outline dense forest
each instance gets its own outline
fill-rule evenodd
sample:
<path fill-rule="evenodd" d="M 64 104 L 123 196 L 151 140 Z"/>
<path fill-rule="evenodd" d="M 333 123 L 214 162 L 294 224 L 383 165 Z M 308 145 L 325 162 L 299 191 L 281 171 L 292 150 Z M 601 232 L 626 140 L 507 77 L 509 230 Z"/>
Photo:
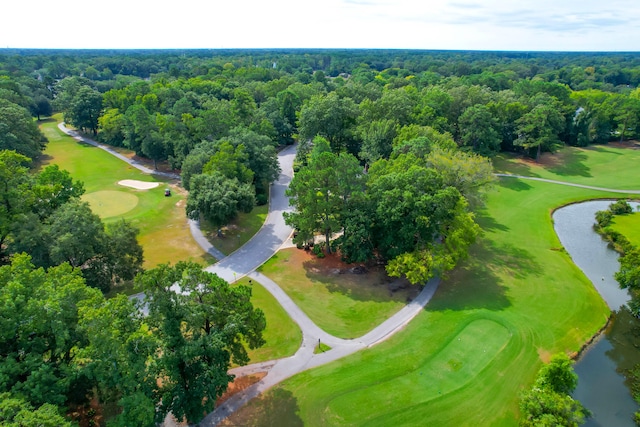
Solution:
<path fill-rule="evenodd" d="M 80 404 L 91 390 L 121 409 L 112 425 L 152 425 L 169 411 L 196 422 L 227 386 L 229 364 L 248 362 L 243 344 L 261 345 L 265 318 L 247 302 L 251 291 L 241 287 L 234 291 L 189 263 L 141 272 L 142 252 L 135 239 L 136 230 L 125 222 L 105 226 L 80 200 L 83 185 L 55 167 L 31 170 L 46 144 L 36 121 L 60 111 L 66 123 L 109 145 L 130 149 L 162 166 L 181 172 L 183 187 L 188 190 L 187 214 L 221 227 L 241 212 L 268 202 L 269 185 L 278 175 L 277 150 L 298 141 L 296 174 L 288 193 L 296 210 L 285 219 L 297 229 L 296 242 L 302 246 L 318 233 L 327 239 L 313 249 L 319 256 L 336 250 L 348 262 L 383 261 L 390 275 L 401 276 L 416 284 L 453 269 L 479 233 L 473 210 L 482 204 L 484 189 L 492 182 L 490 157 L 504 151 L 535 158 L 566 145 L 584 146 L 636 138 L 640 132 L 640 53 L 461 52 L 400 50 L 283 50 L 67 51 L 3 49 L 0 55 L 0 307 L 0 354 L 6 362 L 0 368 L 0 420 L 26 426 L 25 417 L 39 417 L 52 425 L 66 425 L 60 415 L 72 404 Z M 202 328 L 203 322 L 225 326 L 227 311 L 212 320 L 206 306 L 224 293 L 243 316 L 244 326 L 227 337 Z M 150 317 L 142 318 L 135 303 L 124 298 L 105 300 L 100 291 L 134 278 L 150 297 Z M 168 287 L 182 276 L 207 284 L 204 288 L 183 282 L 190 294 L 176 295 Z M 158 376 L 171 379 L 172 389 L 155 383 Z M 31 321 L 42 310 L 48 313 L 44 323 Z M 187 332 L 173 329 L 176 320 L 188 326 Z M 191 382 L 203 387 L 197 392 L 182 386 Z M 180 357 L 169 357 L 170 344 Z M 77 230 L 91 230 L 81 239 Z M 104 317 L 118 320 L 107 326 Z M 183 401 L 188 405 L 159 404 Z M 197 361 L 208 360 L 206 370 Z M 157 354 L 167 355 L 148 363 Z"/>

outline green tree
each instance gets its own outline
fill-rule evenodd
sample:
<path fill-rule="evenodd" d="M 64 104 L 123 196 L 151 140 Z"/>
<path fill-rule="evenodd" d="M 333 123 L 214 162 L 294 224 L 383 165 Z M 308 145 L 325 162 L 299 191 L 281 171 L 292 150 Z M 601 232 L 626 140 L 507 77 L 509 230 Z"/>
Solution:
<path fill-rule="evenodd" d="M 233 377 L 227 373 L 231 363 L 243 365 L 249 362 L 245 346 L 255 348 L 264 344 L 262 333 L 266 325 L 262 311 L 253 307 L 250 301 L 251 288 L 245 285 L 232 287 L 216 275 L 203 271 L 198 264 L 181 262 L 172 267 L 164 265 L 144 273 L 137 279 L 145 291 L 149 312 L 148 321 L 154 334 L 160 341 L 161 347 L 156 357 L 156 376 L 163 379 L 157 390 L 161 403 L 160 418 L 170 411 L 179 419 L 185 418 L 192 423 L 196 423 L 215 407 L 216 399 L 223 394 Z"/>
<path fill-rule="evenodd" d="M 359 155 L 367 164 L 371 164 L 381 158 L 389 158 L 391 153 L 394 139 L 397 133 L 395 122 L 391 120 L 379 120 L 363 124 L 358 128 L 361 136 L 362 142 L 361 150 Z"/>
<path fill-rule="evenodd" d="M 375 207 L 373 234 L 373 240 L 379 254 L 388 261 L 387 270 L 392 276 L 405 276 L 414 284 L 423 283 L 433 276 L 442 274 L 453 268 L 458 261 L 466 256 L 467 250 L 478 234 L 479 229 L 468 209 L 467 202 L 455 187 L 445 185 L 443 176 L 436 170 L 427 166 L 424 161 L 410 154 L 399 156 L 393 160 L 376 162 L 369 170 L 368 195 Z"/>
<path fill-rule="evenodd" d="M 238 212 L 250 212 L 255 204 L 255 193 L 250 184 L 240 182 L 235 178 L 229 179 L 219 173 L 201 174 L 192 176 L 190 180 L 190 192 L 187 200 L 186 209 L 187 215 L 194 220 L 200 219 L 200 214 L 216 226 L 222 226 L 236 217 Z"/>
<path fill-rule="evenodd" d="M 246 165 L 253 173 L 253 184 L 256 190 L 256 197 L 264 196 L 266 203 L 266 198 L 270 184 L 277 179 L 280 173 L 280 169 L 276 149 L 268 138 L 255 132 L 243 127 L 236 127 L 231 130 L 228 139 L 236 148 L 243 144 L 247 156 Z"/>
<path fill-rule="evenodd" d="M 23 222 L 29 212 L 33 203 L 33 195 L 29 190 L 31 186 L 31 180 L 28 167 L 30 163 L 30 159 L 14 151 L 0 150 L 0 263 L 7 263 L 8 257 L 7 245 L 9 242 L 9 237 L 18 222 Z"/>
<path fill-rule="evenodd" d="M 484 105 L 475 105 L 466 109 L 462 114 L 459 119 L 460 139 L 463 145 L 482 155 L 489 156 L 499 152 L 501 139 L 498 130 L 498 123 L 491 113 L 488 107 Z"/>
<path fill-rule="evenodd" d="M 573 370 L 571 361 L 566 354 L 562 353 L 553 356 L 549 363 L 541 368 L 532 389 L 522 394 L 520 402 L 522 417 L 520 421 L 520 426 L 557 426 L 576 427 L 582 424 L 589 413 L 579 401 L 573 399 L 570 395 L 577 385 L 577 376 Z"/>
<path fill-rule="evenodd" d="M 95 135 L 97 135 L 98 127 L 98 122 L 102 109 L 102 94 L 88 86 L 82 86 L 77 91 L 73 97 L 68 108 L 64 112 L 64 117 L 65 121 L 78 128 L 84 130 L 90 130 Z"/>
<path fill-rule="evenodd" d="M 125 123 L 124 115 L 116 108 L 110 108 L 105 110 L 98 120 L 98 136 L 101 141 L 114 146 L 122 146 L 124 139 L 124 135 L 123 130 Z"/>
<path fill-rule="evenodd" d="M 346 211 L 347 203 L 353 192 L 362 184 L 362 172 L 357 160 L 352 155 L 343 153 L 339 155 L 332 152 L 328 142 L 323 138 L 314 138 L 314 145 L 308 165 L 300 169 L 295 175 L 287 191 L 291 205 L 295 207 L 295 211 L 290 213 L 284 213 L 285 222 L 298 230 L 300 234 L 294 239 L 294 243 L 303 243 L 316 232 L 320 232 L 325 236 L 327 249 L 331 252 L 330 239 L 333 233 L 342 230 L 342 216 Z"/>
<path fill-rule="evenodd" d="M 37 127 L 30 114 L 25 108 L 6 100 L 0 98 L 0 150 L 13 150 L 30 158 L 38 158 L 45 146 L 46 140 Z"/>
<path fill-rule="evenodd" d="M 139 303 L 120 294 L 98 306 L 90 307 L 83 311 L 79 324 L 88 339 L 88 344 L 79 354 L 83 358 L 87 374 L 97 385 L 98 394 L 102 402 L 117 404 L 123 409 L 114 420 L 109 420 L 109 425 L 123 426 L 134 425 L 144 427 L 155 425 L 156 409 L 155 390 L 157 385 L 152 361 L 160 347 L 160 343 L 147 324 Z"/>
<path fill-rule="evenodd" d="M 453 140 L 452 136 L 448 133 L 441 133 L 432 127 L 426 126 L 410 125 L 404 127 L 399 130 L 397 135 L 394 139 L 393 145 L 392 158 L 402 154 L 413 153 L 416 157 L 421 158 L 428 154 L 432 150 L 438 147 L 443 150 L 452 151 L 457 149 L 457 145 Z"/>
<path fill-rule="evenodd" d="M 86 203 L 73 201 L 63 205 L 52 214 L 44 228 L 47 238 L 48 255 L 51 265 L 57 265 L 66 262 L 82 271 L 88 285 L 100 289 L 104 292 L 108 292 L 112 286 L 131 280 L 141 269 L 143 259 L 142 250 L 136 238 L 139 231 L 124 221 L 110 224 L 106 231 L 103 224 L 98 216 L 94 214 Z"/>
<path fill-rule="evenodd" d="M 254 99 L 251 94 L 246 88 L 241 87 L 235 89 L 233 92 L 233 97 L 231 103 L 233 112 L 237 123 L 249 124 L 256 110 L 256 104 Z"/>
<path fill-rule="evenodd" d="M 138 273 L 142 271 L 143 251 L 137 240 L 139 230 L 124 220 L 107 224 L 104 235 L 99 237 L 105 241 L 100 252 L 95 254 L 82 270 L 88 285 L 99 288 L 106 293 L 113 287 L 133 280 Z"/>
<path fill-rule="evenodd" d="M 52 106 L 50 100 L 46 96 L 42 95 L 37 95 L 34 99 L 33 105 L 31 109 L 33 114 L 37 117 L 38 121 L 41 119 L 41 116 L 49 116 L 53 113 Z"/>
<path fill-rule="evenodd" d="M 322 136 L 328 140 L 334 152 L 338 153 L 344 150 L 355 155 L 359 150 L 356 137 L 356 120 L 358 116 L 358 109 L 353 100 L 346 98 L 339 98 L 337 94 L 333 92 L 326 95 L 315 95 L 302 107 L 299 118 L 299 134 L 302 139 L 312 139 L 316 136 Z"/>
<path fill-rule="evenodd" d="M 80 272 L 65 264 L 46 270 L 34 268 L 28 255 L 20 254 L 14 256 L 10 265 L 0 267 L 0 321 L 0 357 L 3 362 L 0 366 L 0 392 L 9 392 L 19 394 L 35 407 L 47 403 L 62 406 L 68 399 L 75 379 L 82 375 L 82 366 L 76 363 L 77 349 L 86 345 L 87 338 L 77 326 L 83 308 L 98 305 L 103 301 L 100 292 L 86 286 Z"/>
<path fill-rule="evenodd" d="M 620 264 L 620 270 L 615 273 L 615 278 L 622 288 L 629 288 L 633 290 L 637 290 L 640 289 L 640 249 L 634 246 L 625 250 L 624 256 L 621 256 L 619 260 Z"/>
<path fill-rule="evenodd" d="M 155 170 L 157 170 L 157 162 L 163 160 L 167 160 L 167 146 L 161 134 L 156 131 L 152 131 L 143 137 L 140 148 L 142 154 L 153 161 Z"/>
<path fill-rule="evenodd" d="M 564 353 L 560 353 L 553 356 L 548 364 L 544 365 L 539 372 L 536 381 L 536 387 L 543 388 L 547 388 L 557 393 L 565 394 L 569 394 L 573 392 L 577 386 L 578 380 L 577 374 L 573 371 L 571 359 Z"/>
<path fill-rule="evenodd" d="M 529 153 L 535 149 L 535 159 L 538 160 L 542 150 L 552 151 L 561 143 L 559 137 L 560 132 L 564 129 L 564 118 L 560 112 L 550 103 L 536 105 L 533 109 L 517 120 L 517 131 L 519 136 L 514 142 L 514 144 L 521 147 Z"/>
<path fill-rule="evenodd" d="M 215 153 L 210 158 L 203 168 L 203 173 L 208 174 L 218 173 L 229 179 L 236 179 L 242 183 L 252 183 L 253 179 L 253 171 L 247 167 L 248 157 L 244 145 L 240 144 L 235 147 L 227 140 L 222 140 L 217 144 Z"/>
<path fill-rule="evenodd" d="M 203 141 L 195 146 L 193 150 L 186 156 L 182 164 L 181 177 L 182 184 L 185 189 L 190 190 L 190 182 L 192 177 L 203 173 L 204 164 L 207 164 L 212 156 L 216 151 L 217 142 L 211 141 Z"/>
<path fill-rule="evenodd" d="M 493 167 L 490 160 L 474 153 L 452 150 L 444 150 L 436 147 L 425 156 L 426 166 L 432 168 L 438 172 L 443 180 L 443 185 L 455 187 L 465 198 L 473 209 L 482 204 L 488 189 L 496 179 L 493 173 Z"/>
<path fill-rule="evenodd" d="M 0 425 L 7 427 L 73 427 L 73 424 L 64 418 L 60 413 L 59 409 L 54 405 L 46 403 L 36 409 L 28 402 L 9 393 L 0 393 Z"/>
<path fill-rule="evenodd" d="M 48 218 L 52 213 L 66 203 L 73 199 L 79 199 L 84 193 L 84 187 L 82 182 L 78 181 L 74 181 L 68 171 L 60 169 L 58 165 L 49 165 L 37 174 L 32 189 L 34 196 L 34 203 L 32 210 L 42 219 Z"/>

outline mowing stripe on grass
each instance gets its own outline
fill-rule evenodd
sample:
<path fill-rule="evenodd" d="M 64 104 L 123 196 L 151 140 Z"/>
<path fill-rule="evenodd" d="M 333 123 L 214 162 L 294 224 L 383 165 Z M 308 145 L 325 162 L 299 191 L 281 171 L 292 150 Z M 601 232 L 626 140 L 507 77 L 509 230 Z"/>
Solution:
<path fill-rule="evenodd" d="M 371 415 L 370 407 L 391 408 L 408 407 L 427 402 L 463 387 L 477 376 L 505 347 L 510 342 L 511 332 L 502 325 L 490 319 L 476 319 L 467 324 L 460 332 L 451 339 L 444 348 L 416 369 L 395 378 L 337 396 L 329 403 L 327 417 L 331 419 L 333 414 L 341 414 L 338 424 L 352 425 L 364 423 Z M 407 394 L 406 390 L 421 390 L 421 392 Z"/>

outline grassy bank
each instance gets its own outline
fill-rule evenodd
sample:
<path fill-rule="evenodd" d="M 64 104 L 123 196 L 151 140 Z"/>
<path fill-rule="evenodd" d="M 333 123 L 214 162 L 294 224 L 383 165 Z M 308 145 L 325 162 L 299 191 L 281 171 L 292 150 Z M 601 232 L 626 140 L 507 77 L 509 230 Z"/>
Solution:
<path fill-rule="evenodd" d="M 636 212 L 628 215 L 615 215 L 610 226 L 610 228 L 626 237 L 634 246 L 640 247 L 640 212 Z"/>

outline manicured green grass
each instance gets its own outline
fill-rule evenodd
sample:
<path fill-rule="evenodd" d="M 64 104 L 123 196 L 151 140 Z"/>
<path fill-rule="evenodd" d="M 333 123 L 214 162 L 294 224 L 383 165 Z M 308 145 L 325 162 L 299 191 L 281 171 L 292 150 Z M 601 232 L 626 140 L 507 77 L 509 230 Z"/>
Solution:
<path fill-rule="evenodd" d="M 254 306 L 263 310 L 267 323 L 266 329 L 263 334 L 266 344 L 258 349 L 249 350 L 250 363 L 254 363 L 286 357 L 294 354 L 300 346 L 302 341 L 302 335 L 299 328 L 273 296 L 261 285 L 253 282 L 252 286 L 252 296 L 251 300 Z M 249 278 L 244 278 L 235 283 L 249 285 Z"/>
<path fill-rule="evenodd" d="M 614 189 L 640 189 L 640 173 L 623 174 L 619 171 L 633 171 L 640 162 L 640 149 L 618 148 L 607 145 L 597 145 L 585 148 L 565 147 L 554 154 L 545 153 L 538 164 L 534 160 L 503 153 L 493 159 L 494 168 L 496 172 L 538 177 Z"/>
<path fill-rule="evenodd" d="M 363 275 L 335 272 L 339 268 L 345 265 L 333 264 L 327 266 L 328 259 L 318 259 L 302 250 L 294 248 L 289 248 L 280 251 L 258 270 L 276 282 L 316 324 L 324 330 L 336 336 L 344 338 L 357 338 L 372 329 L 405 305 L 407 299 L 417 294 L 418 290 L 414 287 L 390 294 L 387 284 L 387 278 L 382 269 Z"/>
<path fill-rule="evenodd" d="M 140 230 L 138 239 L 144 250 L 145 268 L 152 268 L 161 263 L 174 263 L 181 260 L 190 260 L 208 265 L 215 261 L 198 246 L 191 236 L 184 210 L 185 194 L 174 183 L 145 174 L 102 150 L 89 145 L 80 143 L 60 131 L 57 127 L 58 117 L 41 122 L 41 129 L 49 141 L 40 165 L 44 166 L 54 163 L 69 171 L 74 179 L 82 181 L 86 191 L 84 196 L 90 203 L 95 212 L 108 222 L 123 218 L 130 222 Z M 162 186 L 149 190 L 137 190 L 119 185 L 118 180 L 131 179 L 155 182 L 162 182 Z M 165 197 L 163 189 L 168 186 L 172 188 L 172 197 Z M 119 200 L 121 203 L 111 203 Z"/>
<path fill-rule="evenodd" d="M 314 350 L 314 354 L 317 354 L 325 352 L 331 350 L 331 347 L 321 342 L 315 346 Z"/>
<path fill-rule="evenodd" d="M 104 219 L 116 216 L 121 216 L 135 208 L 139 202 L 139 198 L 135 195 L 127 192 L 121 191 L 106 190 L 104 191 L 98 191 L 87 193 L 82 196 L 82 200 L 88 202 L 93 211 L 97 213 L 100 217 Z"/>
<path fill-rule="evenodd" d="M 268 214 L 268 205 L 255 206 L 250 213 L 239 213 L 237 218 L 227 225 L 221 228 L 224 237 L 217 237 L 217 227 L 215 227 L 205 220 L 200 221 L 201 228 L 208 240 L 219 250 L 227 256 L 239 248 L 252 238 L 260 229 L 264 223 Z"/>
<path fill-rule="evenodd" d="M 640 212 L 636 212 L 628 215 L 615 215 L 609 227 L 625 236 L 633 245 L 640 247 Z"/>
<path fill-rule="evenodd" d="M 324 366 L 299 374 L 273 389 L 262 399 L 251 404 L 236 417 L 246 422 L 253 422 L 252 413 L 268 418 L 260 408 L 284 406 L 294 409 L 297 417 L 307 426 L 357 425 L 376 426 L 450 425 L 461 426 L 494 425 L 517 426 L 519 393 L 531 384 L 543 360 L 560 351 L 574 353 L 605 323 L 609 310 L 591 284 L 560 248 L 560 243 L 552 228 L 551 212 L 554 208 L 575 201 L 611 195 L 604 193 L 538 182 L 504 179 L 497 183 L 478 219 L 485 233 L 472 249 L 470 258 L 443 282 L 425 311 L 418 315 L 403 331 L 377 346 Z M 268 425 L 262 420 L 254 425 Z"/>

